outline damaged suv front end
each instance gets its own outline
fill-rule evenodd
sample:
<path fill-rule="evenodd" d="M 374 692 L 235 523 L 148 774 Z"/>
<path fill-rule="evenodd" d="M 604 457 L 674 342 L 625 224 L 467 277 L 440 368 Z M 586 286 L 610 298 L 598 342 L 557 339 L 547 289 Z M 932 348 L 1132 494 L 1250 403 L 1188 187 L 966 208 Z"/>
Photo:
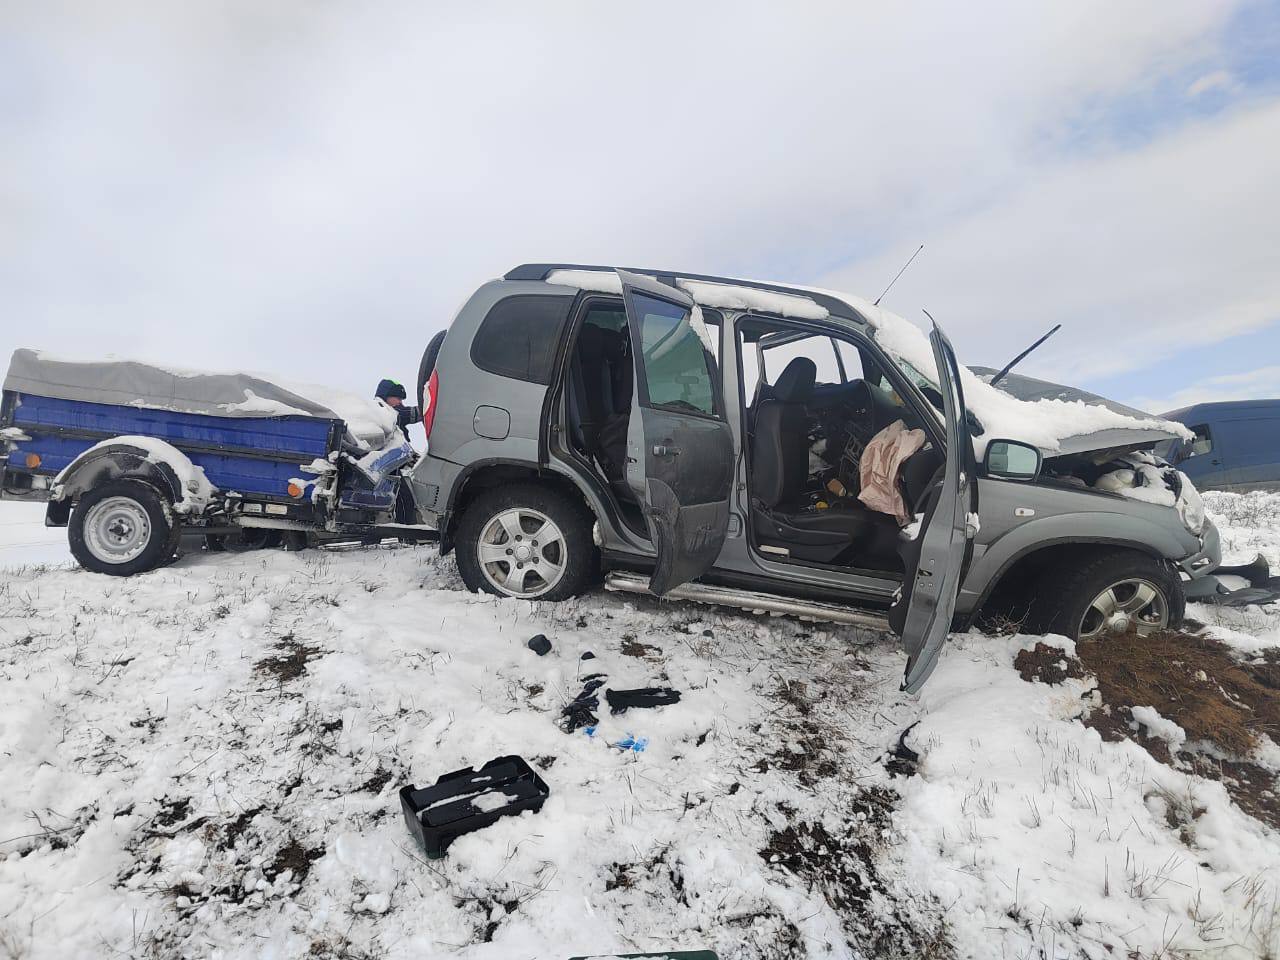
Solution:
<path fill-rule="evenodd" d="M 1145 554 L 1167 570 L 1170 601 L 1150 625 L 1177 625 L 1184 601 L 1232 602 L 1233 593 L 1214 574 L 1242 574 L 1252 585 L 1241 597 L 1266 602 L 1262 582 L 1270 573 L 1257 562 L 1245 568 L 1221 568 L 1221 540 L 1191 479 L 1155 453 L 1161 443 L 1185 438 L 1185 427 L 1069 387 L 1016 375 L 993 385 L 994 370 L 975 368 L 963 371 L 970 415 L 970 431 L 979 463 L 994 438 L 1011 438 L 1040 452 L 1040 465 L 1032 476 L 1014 477 L 984 468 L 978 470 L 982 527 L 975 539 L 971 568 L 959 595 L 958 610 L 978 614 L 991 598 L 994 588 L 1021 564 L 1034 566 L 1034 574 L 1023 577 L 1024 596 L 1038 596 L 1041 607 L 1064 579 L 1107 547 Z M 938 414 L 941 406 L 934 369 L 915 331 L 889 314 L 867 310 L 877 341 Z M 1043 617 L 1037 626 L 1061 625 L 1051 617 Z"/>

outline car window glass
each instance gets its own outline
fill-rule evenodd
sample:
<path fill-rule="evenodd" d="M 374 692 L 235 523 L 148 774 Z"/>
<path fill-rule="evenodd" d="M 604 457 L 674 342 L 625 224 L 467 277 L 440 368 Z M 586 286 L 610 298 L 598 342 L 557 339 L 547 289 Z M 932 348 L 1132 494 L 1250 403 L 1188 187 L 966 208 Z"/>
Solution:
<path fill-rule="evenodd" d="M 761 352 L 755 342 L 743 340 L 740 336 L 739 341 L 743 395 L 747 404 L 751 404 L 758 388 L 760 377 Z"/>
<path fill-rule="evenodd" d="M 1189 446 L 1188 458 L 1203 455 L 1212 451 L 1213 447 L 1212 437 L 1207 424 L 1202 424 L 1190 428 L 1195 435 Z"/>
<path fill-rule="evenodd" d="M 650 406 L 715 415 L 714 385 L 714 360 L 709 352 L 713 341 L 704 324 L 692 324 L 689 310 L 680 306 L 635 292 L 631 299 L 640 317 L 642 362 Z"/>
<path fill-rule="evenodd" d="M 471 350 L 472 361 L 481 369 L 500 375 L 538 383 L 549 383 L 561 329 L 567 319 L 572 297 L 537 295 L 519 295 L 502 299 L 490 309 L 473 340 Z"/>
<path fill-rule="evenodd" d="M 690 319 L 690 324 L 711 354 L 718 367 L 720 358 L 720 334 L 719 325 L 722 317 L 718 312 L 695 306 Z"/>
<path fill-rule="evenodd" d="M 796 341 L 770 346 L 766 342 L 764 351 L 765 379 L 772 387 L 792 360 L 798 357 L 806 357 L 814 362 L 817 371 L 816 382 L 820 384 L 841 384 L 840 372 L 836 362 L 835 349 L 830 338 L 824 335 L 812 335 Z"/>
<path fill-rule="evenodd" d="M 834 340 L 842 363 L 846 381 L 850 382 L 864 378 L 863 362 L 860 351 L 850 342 L 843 340 Z"/>

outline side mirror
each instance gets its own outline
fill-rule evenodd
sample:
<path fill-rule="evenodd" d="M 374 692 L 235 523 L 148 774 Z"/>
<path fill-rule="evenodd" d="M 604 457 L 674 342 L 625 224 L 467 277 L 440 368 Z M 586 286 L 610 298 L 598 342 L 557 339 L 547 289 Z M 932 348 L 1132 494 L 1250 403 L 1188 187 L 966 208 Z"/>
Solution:
<path fill-rule="evenodd" d="M 1039 474 L 1042 463 L 1042 455 L 1037 447 L 1017 441 L 1009 440 L 993 440 L 987 446 L 984 461 L 984 470 L 988 476 L 997 478 L 1024 481 L 1034 480 Z"/>

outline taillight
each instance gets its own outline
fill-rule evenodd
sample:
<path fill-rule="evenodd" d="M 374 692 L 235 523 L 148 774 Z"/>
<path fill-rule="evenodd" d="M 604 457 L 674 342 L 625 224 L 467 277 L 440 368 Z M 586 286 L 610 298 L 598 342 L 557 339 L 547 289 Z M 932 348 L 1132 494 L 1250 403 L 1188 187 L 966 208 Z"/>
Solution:
<path fill-rule="evenodd" d="M 424 401 L 424 407 L 422 413 L 426 436 L 429 440 L 433 425 L 436 409 L 439 385 L 438 371 L 433 370 L 428 381 Z"/>

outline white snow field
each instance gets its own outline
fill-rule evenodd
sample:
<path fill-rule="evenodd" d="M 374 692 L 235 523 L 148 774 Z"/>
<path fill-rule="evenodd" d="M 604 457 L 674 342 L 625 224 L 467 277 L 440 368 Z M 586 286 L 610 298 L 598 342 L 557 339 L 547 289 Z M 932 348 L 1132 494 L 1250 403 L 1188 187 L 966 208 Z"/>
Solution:
<path fill-rule="evenodd" d="M 44 503 L 28 503 L 13 501 L 0 501 L 0 568 L 7 569 L 38 564 L 75 563 L 68 548 L 66 529 L 49 528 L 44 525 L 45 507 Z"/>
<path fill-rule="evenodd" d="M 1023 680 L 1012 661 L 1038 638 L 956 635 L 919 699 L 897 692 L 904 660 L 891 639 L 813 624 L 598 593 L 555 606 L 469 595 L 448 559 L 425 547 L 187 556 L 156 572 L 125 580 L 23 562 L 67 559 L 25 505 L 7 510 L 0 561 L 0 958 L 205 957 L 549 957 L 708 948 L 723 958 L 841 957 L 1237 958 L 1280 956 L 1280 833 L 1238 809 L 1219 783 L 1159 761 L 1134 741 L 1107 742 L 1080 721 L 1092 704 L 1090 677 L 1053 684 Z M 511 817 L 455 841 L 444 860 L 423 860 L 399 813 L 398 788 L 513 752 L 533 762 L 552 791 L 540 813 Z M 1228 562 L 1250 559 L 1259 548 L 1280 568 L 1280 495 L 1209 495 L 1205 502 L 1223 528 Z M 615 688 L 670 685 L 684 694 L 679 704 L 610 716 L 602 697 L 596 734 L 562 732 L 559 711 L 597 671 Z M 1272 656 L 1280 645 L 1280 612 L 1193 607 L 1190 613 L 1245 657 Z M 1252 762 L 1280 769 L 1280 747 L 1264 736 Z M 648 740 L 641 753 L 610 747 L 628 733 Z M 524 643 L 545 632 L 554 648 L 540 659 Z M 886 757 L 912 723 L 905 742 L 920 758 Z M 1153 707 L 1144 720 L 1172 735 Z"/>

